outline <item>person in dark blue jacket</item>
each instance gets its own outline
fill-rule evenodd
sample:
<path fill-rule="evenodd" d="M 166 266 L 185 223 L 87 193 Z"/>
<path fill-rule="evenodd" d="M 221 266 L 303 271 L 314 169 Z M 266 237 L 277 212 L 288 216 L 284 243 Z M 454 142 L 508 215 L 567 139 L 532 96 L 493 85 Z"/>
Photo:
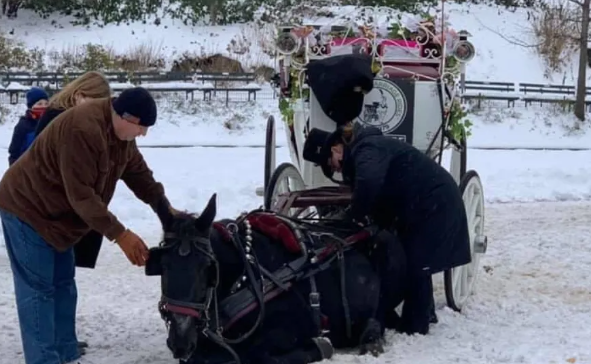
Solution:
<path fill-rule="evenodd" d="M 352 187 L 351 217 L 362 224 L 370 218 L 383 228 L 395 230 L 403 245 L 407 259 L 407 277 L 402 314 L 400 318 L 391 310 L 386 316 L 386 325 L 409 334 L 418 333 L 427 335 L 430 323 L 437 322 L 434 309 L 432 275 L 471 262 L 467 217 L 462 197 L 457 184 L 449 172 L 428 156 L 408 143 L 385 136 L 375 127 L 349 124 L 332 133 L 313 128 L 309 133 L 304 146 L 304 159 L 321 166 L 324 174 L 331 179 L 334 172 L 342 173 L 343 181 Z M 388 325 L 388 317 L 397 323 Z"/>
<path fill-rule="evenodd" d="M 26 94 L 27 110 L 24 116 L 21 117 L 14 129 L 12 139 L 9 148 L 9 165 L 12 165 L 27 149 L 33 141 L 35 137 L 35 131 L 39 120 L 47 107 L 49 97 L 44 89 L 36 87 L 32 87 Z"/>

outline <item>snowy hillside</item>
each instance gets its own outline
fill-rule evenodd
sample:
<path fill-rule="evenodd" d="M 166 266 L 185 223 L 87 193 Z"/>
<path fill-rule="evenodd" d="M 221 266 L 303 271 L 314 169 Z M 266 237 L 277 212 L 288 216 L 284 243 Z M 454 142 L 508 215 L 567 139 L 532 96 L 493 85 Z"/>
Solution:
<path fill-rule="evenodd" d="M 188 27 L 179 21 L 163 18 L 159 26 L 153 24 L 154 19 L 123 25 L 109 25 L 102 27 L 75 27 L 69 24 L 67 17 L 56 19 L 42 19 L 30 11 L 22 10 L 16 20 L 1 19 L 0 30 L 9 38 L 23 42 L 27 48 L 35 48 L 43 54 L 44 62 L 49 64 L 80 51 L 86 43 L 100 44 L 115 55 L 142 54 L 154 59 L 162 59 L 167 68 L 184 53 L 199 57 L 219 53 L 230 56 L 240 61 L 247 70 L 260 66 L 274 66 L 273 59 L 266 54 L 272 40 L 269 31 L 251 24 L 223 26 Z M 576 61 L 562 73 L 545 78 L 543 62 L 531 49 L 516 45 L 503 38 L 517 39 L 526 43 L 531 42 L 526 10 L 509 11 L 495 6 L 445 3 L 445 10 L 454 29 L 467 29 L 477 50 L 476 57 L 467 65 L 467 80 L 486 81 L 556 83 L 574 84 Z M 258 94 L 256 103 L 234 102 L 227 110 L 223 103 L 208 104 L 200 102 L 191 103 L 183 101 L 160 100 L 161 111 L 158 126 L 142 141 L 143 145 L 182 144 L 234 144 L 245 145 L 262 144 L 265 121 L 269 114 L 280 119 L 276 98 L 268 85 L 262 85 L 263 91 Z M 473 147 L 502 147 L 510 144 L 525 147 L 551 147 L 586 148 L 591 145 L 591 136 L 587 136 L 587 124 L 581 124 L 570 114 L 553 105 L 524 107 L 520 102 L 513 108 L 507 108 L 501 103 L 492 102 L 468 116 L 474 125 L 469 145 Z M 0 103 L 0 142 L 0 147 L 7 147 L 15 121 L 24 110 L 22 105 L 13 106 Z M 278 144 L 285 144 L 281 129 Z"/>
<path fill-rule="evenodd" d="M 221 53 L 232 56 L 248 65 L 266 64 L 273 67 L 272 61 L 263 51 L 271 40 L 268 31 L 254 25 L 204 26 L 200 27 L 186 26 L 179 21 L 163 18 L 159 26 L 153 25 L 153 19 L 148 19 L 145 24 L 138 22 L 127 25 L 107 25 L 102 28 L 94 27 L 87 28 L 69 25 L 67 17 L 57 19 L 41 19 L 31 11 L 21 10 L 17 20 L 1 19 L 0 24 L 0 33 L 14 32 L 9 37 L 23 42 L 29 48 L 37 48 L 46 52 L 71 52 L 87 43 L 101 44 L 118 54 L 132 53 L 139 48 L 147 48 L 165 59 L 169 63 L 184 52 L 199 54 Z M 538 56 L 530 49 L 510 43 L 499 34 L 507 38 L 533 44 L 526 9 L 510 11 L 495 6 L 445 3 L 445 11 L 454 30 L 465 29 L 470 32 L 477 51 L 475 59 L 468 65 L 468 80 L 492 80 L 514 82 L 547 82 L 573 84 L 576 62 L 565 72 L 553 75 L 552 79 L 544 79 L 544 67 Z M 248 48 L 246 54 L 238 54 L 228 49 L 232 41 L 240 44 L 229 49 Z"/>

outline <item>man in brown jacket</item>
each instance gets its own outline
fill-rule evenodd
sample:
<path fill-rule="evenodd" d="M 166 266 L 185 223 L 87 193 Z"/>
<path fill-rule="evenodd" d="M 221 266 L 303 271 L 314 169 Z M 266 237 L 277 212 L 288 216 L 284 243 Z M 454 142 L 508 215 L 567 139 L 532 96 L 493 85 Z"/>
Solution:
<path fill-rule="evenodd" d="M 118 180 L 122 179 L 138 198 L 152 207 L 154 211 L 163 204 L 175 212 L 166 199 L 163 186 L 155 181 L 135 142 L 136 137 L 146 135 L 148 128 L 155 123 L 157 114 L 155 101 L 144 88 L 133 88 L 124 91 L 115 99 L 90 100 L 64 112 L 38 137 L 27 151 L 5 173 L 0 182 L 0 214 L 6 246 L 14 278 L 15 294 L 25 360 L 27 364 L 62 364 L 76 361 L 80 356 L 75 329 L 75 318 L 77 299 L 73 246 L 92 229 L 115 241 L 134 265 L 143 266 L 148 255 L 148 248 L 141 238 L 122 224 L 108 209 Z"/>

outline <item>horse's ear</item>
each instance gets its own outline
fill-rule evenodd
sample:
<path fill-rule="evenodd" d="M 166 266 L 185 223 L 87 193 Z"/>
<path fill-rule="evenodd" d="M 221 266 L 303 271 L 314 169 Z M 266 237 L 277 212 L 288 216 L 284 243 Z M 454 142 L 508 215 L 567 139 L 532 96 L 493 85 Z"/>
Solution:
<path fill-rule="evenodd" d="M 212 224 L 216 216 L 217 212 L 217 207 L 216 198 L 217 194 L 214 193 L 211 197 L 207 205 L 200 216 L 197 219 L 196 224 L 201 228 L 209 228 Z"/>
<path fill-rule="evenodd" d="M 165 199 L 161 199 L 157 204 L 155 208 L 154 209 L 161 223 L 164 230 L 167 230 L 170 225 L 172 222 L 174 217 L 171 212 L 169 208 L 169 204 L 167 200 Z"/>

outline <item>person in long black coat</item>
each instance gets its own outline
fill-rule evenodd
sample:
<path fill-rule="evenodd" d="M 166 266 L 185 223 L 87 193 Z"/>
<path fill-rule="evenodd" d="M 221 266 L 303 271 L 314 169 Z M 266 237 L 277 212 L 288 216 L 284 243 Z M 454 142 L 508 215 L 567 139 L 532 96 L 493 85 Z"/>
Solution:
<path fill-rule="evenodd" d="M 397 327 L 401 332 L 428 334 L 430 321 L 435 323 L 432 275 L 451 268 L 467 264 L 471 261 L 468 224 L 464 204 L 457 184 L 449 172 L 424 153 L 407 143 L 385 136 L 375 127 L 349 124 L 332 133 L 317 129 L 311 129 L 304 146 L 304 159 L 321 166 L 325 175 L 331 179 L 334 172 L 342 173 L 344 181 L 352 187 L 351 217 L 358 222 L 366 222 L 369 216 L 383 228 L 395 229 L 403 244 L 407 258 L 407 283 L 402 314 Z M 391 313 L 393 320 L 396 315 Z"/>

